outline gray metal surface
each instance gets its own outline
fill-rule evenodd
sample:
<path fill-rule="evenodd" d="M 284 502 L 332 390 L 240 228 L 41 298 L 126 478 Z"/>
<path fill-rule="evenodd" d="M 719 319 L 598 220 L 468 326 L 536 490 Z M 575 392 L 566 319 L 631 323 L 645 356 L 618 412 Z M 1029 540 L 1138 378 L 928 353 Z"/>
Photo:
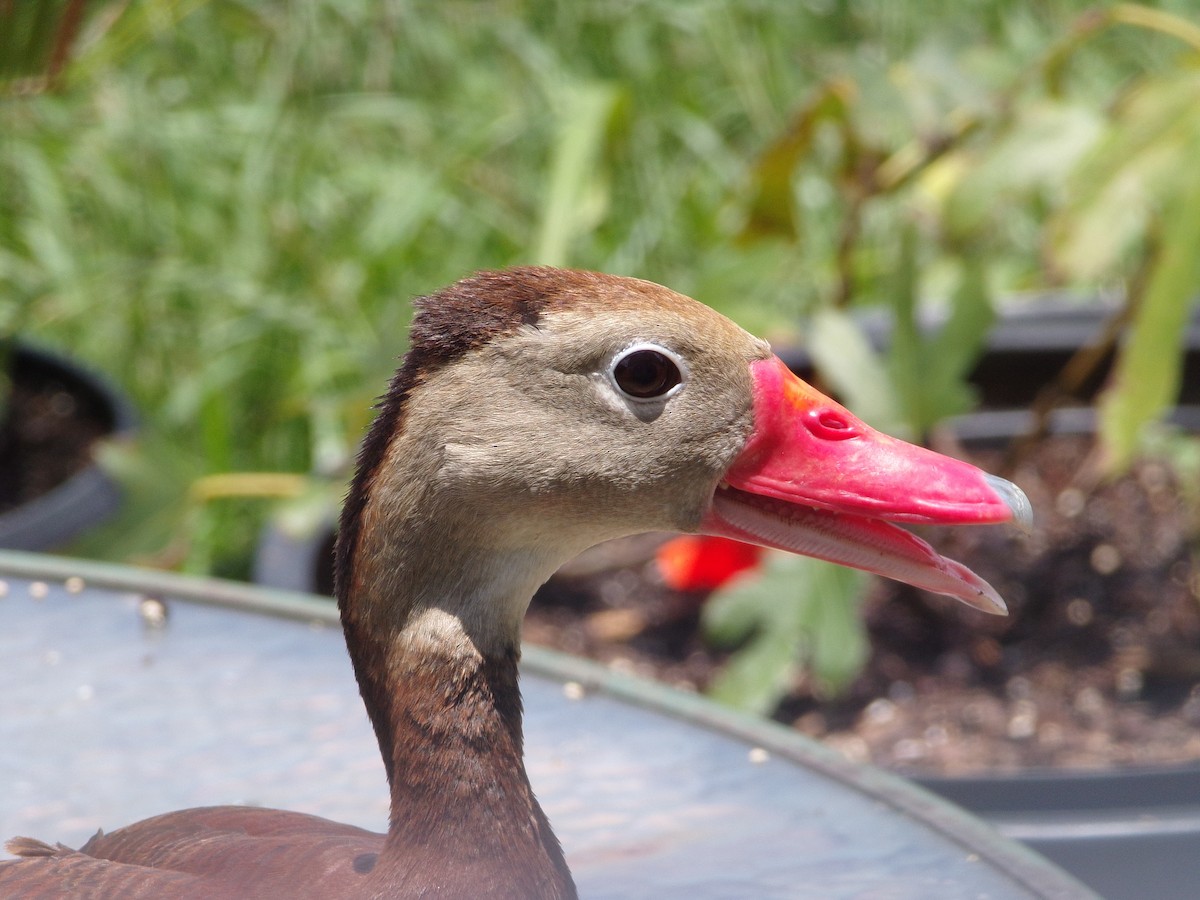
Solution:
<path fill-rule="evenodd" d="M 107 830 L 172 808 L 244 802 L 300 810 L 383 830 L 387 812 L 383 768 L 328 603 L 234 586 L 0 552 L 0 818 L 0 836 L 26 834 L 78 845 L 100 826 Z M 1005 898 L 1093 896 L 1058 870 L 945 803 L 875 770 L 851 766 L 787 731 L 728 714 L 709 703 L 529 648 L 525 663 L 526 737 L 531 778 L 566 849 L 583 896 L 595 898 Z M 294 621 L 169 599 L 167 625 L 150 629 L 138 609 L 146 595 L 192 594 L 228 607 L 248 602 Z M 86 575 L 82 585 L 58 583 L 74 571 Z"/>

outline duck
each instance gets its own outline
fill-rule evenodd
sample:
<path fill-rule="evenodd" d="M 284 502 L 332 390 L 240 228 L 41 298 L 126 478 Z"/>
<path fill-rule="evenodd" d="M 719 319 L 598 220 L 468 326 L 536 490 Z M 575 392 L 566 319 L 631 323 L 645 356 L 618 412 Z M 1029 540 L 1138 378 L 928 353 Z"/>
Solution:
<path fill-rule="evenodd" d="M 522 619 L 533 593 L 561 564 L 596 542 L 652 530 L 715 535 L 860 568 L 959 600 L 987 614 L 1004 614 L 1005 603 L 985 581 L 902 526 L 917 523 L 957 525 L 1027 522 L 1032 512 L 1020 489 L 969 464 L 882 434 L 794 375 L 766 344 L 712 309 L 653 282 L 592 272 L 532 266 L 477 273 L 416 301 L 408 351 L 390 382 L 361 448 L 341 516 L 335 561 L 337 598 L 349 658 L 382 755 L 390 796 L 390 818 L 384 835 L 303 813 L 220 805 L 170 812 L 95 836 L 77 850 L 25 836 L 6 844 L 16 858 L 0 863 L 0 896 L 116 898 L 511 898 L 555 900 L 577 897 L 572 873 L 525 771 L 518 668 Z"/>

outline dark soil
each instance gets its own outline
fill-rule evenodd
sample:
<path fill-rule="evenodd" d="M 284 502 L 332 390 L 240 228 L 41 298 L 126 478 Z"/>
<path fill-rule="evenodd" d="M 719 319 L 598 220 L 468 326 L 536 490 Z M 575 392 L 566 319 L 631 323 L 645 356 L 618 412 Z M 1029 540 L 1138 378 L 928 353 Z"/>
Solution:
<path fill-rule="evenodd" d="M 1055 438 L 1045 443 L 1013 476 L 1033 502 L 1037 523 L 1034 533 L 1024 536 L 1009 528 L 946 529 L 924 535 L 949 556 L 964 562 L 992 583 L 1011 606 L 1009 618 L 988 617 L 956 603 L 889 582 L 878 582 L 865 606 L 872 651 L 868 667 L 841 698 L 827 699 L 802 678 L 776 711 L 777 718 L 857 759 L 926 775 L 1047 767 L 1089 768 L 1200 760 L 1200 566 L 1195 555 L 1197 523 L 1167 466 L 1144 461 L 1127 477 L 1107 485 L 1094 482 L 1085 438 Z M 673 592 L 657 577 L 651 555 L 662 537 L 646 537 L 604 546 L 582 558 L 540 592 L 527 617 L 526 638 L 686 688 L 702 690 L 725 657 L 704 643 L 699 616 L 704 597 Z M 978 455 L 977 463 L 996 471 L 1001 459 Z"/>
<path fill-rule="evenodd" d="M 95 403 L 56 379 L 41 372 L 18 369 L 12 381 L 6 409 L 0 417 L 0 513 L 25 503 L 51 490 L 91 463 L 92 444 L 112 430 L 104 412 L 95 408 Z M 0 392 L 10 387 L 8 380 L 0 380 Z"/>

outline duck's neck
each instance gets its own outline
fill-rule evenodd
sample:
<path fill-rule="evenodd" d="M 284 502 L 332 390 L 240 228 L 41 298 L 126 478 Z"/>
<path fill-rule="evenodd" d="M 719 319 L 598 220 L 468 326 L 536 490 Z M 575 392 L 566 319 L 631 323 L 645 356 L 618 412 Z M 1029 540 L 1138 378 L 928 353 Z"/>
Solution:
<path fill-rule="evenodd" d="M 462 567 L 455 578 L 411 581 L 418 571 L 449 571 L 468 562 L 458 559 L 453 566 L 411 566 L 412 555 L 427 555 L 430 549 L 393 544 L 373 554 L 369 537 L 359 549 L 351 583 L 342 596 L 343 623 L 362 694 L 379 739 L 391 790 L 391 826 L 375 873 L 392 888 L 437 886 L 449 896 L 575 897 L 575 890 L 559 844 L 533 794 L 523 762 L 522 709 L 518 685 L 519 615 L 502 611 L 518 605 L 522 612 L 533 589 L 522 578 L 507 584 L 474 559 L 477 577 L 466 577 Z M 497 584 L 507 592 L 524 593 L 523 598 L 460 595 L 496 591 Z M 497 621 L 480 622 L 475 610 L 494 610 Z"/>

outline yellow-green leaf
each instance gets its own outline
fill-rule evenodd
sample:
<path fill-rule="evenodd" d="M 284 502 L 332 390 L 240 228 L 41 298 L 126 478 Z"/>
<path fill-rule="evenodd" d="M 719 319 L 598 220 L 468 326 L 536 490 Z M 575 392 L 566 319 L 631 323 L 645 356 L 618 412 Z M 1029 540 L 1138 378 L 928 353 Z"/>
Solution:
<path fill-rule="evenodd" d="M 1177 189 L 1164 212 L 1159 246 L 1127 342 L 1121 351 L 1112 380 L 1100 402 L 1100 438 L 1106 470 L 1113 473 L 1125 470 L 1132 460 L 1144 427 L 1162 416 L 1176 400 L 1179 384 L 1184 336 L 1191 302 L 1200 289 L 1200 167 L 1193 166 L 1189 171 L 1179 171 Z M 1199 145 L 1193 149 L 1192 159 L 1200 158 Z"/>

